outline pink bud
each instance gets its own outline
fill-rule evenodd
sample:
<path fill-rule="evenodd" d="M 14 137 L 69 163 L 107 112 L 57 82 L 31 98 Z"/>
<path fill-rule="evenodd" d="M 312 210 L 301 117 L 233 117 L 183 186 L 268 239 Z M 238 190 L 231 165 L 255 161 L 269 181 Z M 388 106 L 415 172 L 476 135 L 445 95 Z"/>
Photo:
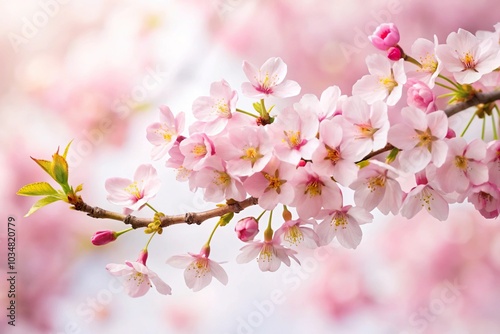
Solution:
<path fill-rule="evenodd" d="M 391 60 L 396 61 L 402 58 L 403 54 L 402 49 L 398 46 L 394 47 L 390 47 L 387 51 L 387 57 Z"/>
<path fill-rule="evenodd" d="M 399 32 L 396 26 L 392 23 L 381 23 L 375 30 L 373 34 L 368 37 L 369 39 L 375 47 L 381 50 L 387 50 L 391 47 L 395 47 L 398 43 L 400 41 L 400 37 Z"/>
<path fill-rule="evenodd" d="M 435 103 L 435 96 L 431 89 L 424 82 L 410 79 L 407 84 L 411 85 L 407 92 L 407 105 L 414 106 L 428 113 L 432 112 L 437 110 Z"/>
<path fill-rule="evenodd" d="M 449 139 L 457 137 L 456 136 L 456 134 L 453 129 L 450 128 L 449 127 L 446 135 L 445 138 Z"/>
<path fill-rule="evenodd" d="M 239 239 L 245 242 L 253 240 L 259 231 L 258 227 L 258 223 L 256 219 L 253 217 L 247 217 L 238 221 L 235 227 L 235 231 L 237 234 Z"/>
<path fill-rule="evenodd" d="M 117 239 L 117 237 L 116 232 L 108 230 L 104 230 L 106 231 L 99 231 L 94 234 L 91 239 L 92 244 L 99 246 L 107 244 Z"/>
<path fill-rule="evenodd" d="M 138 258 L 136 262 L 143 264 L 145 267 L 148 256 L 148 251 L 145 249 L 143 249 L 140 253 Z"/>

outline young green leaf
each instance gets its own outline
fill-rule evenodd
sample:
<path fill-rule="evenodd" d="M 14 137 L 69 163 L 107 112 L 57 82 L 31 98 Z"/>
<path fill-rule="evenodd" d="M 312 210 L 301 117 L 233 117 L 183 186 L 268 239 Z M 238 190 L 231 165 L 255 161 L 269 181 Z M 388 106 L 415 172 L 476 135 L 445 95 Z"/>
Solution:
<path fill-rule="evenodd" d="M 30 216 L 32 214 L 41 208 L 47 205 L 57 201 L 61 200 L 60 198 L 52 196 L 48 196 L 41 199 L 34 204 L 29 211 L 25 216 L 26 217 Z"/>
<path fill-rule="evenodd" d="M 57 195 L 58 193 L 49 183 L 45 182 L 35 182 L 37 183 L 33 183 L 26 185 L 19 189 L 20 190 L 16 193 L 19 195 L 26 196 L 31 196 L 52 195 Z"/>

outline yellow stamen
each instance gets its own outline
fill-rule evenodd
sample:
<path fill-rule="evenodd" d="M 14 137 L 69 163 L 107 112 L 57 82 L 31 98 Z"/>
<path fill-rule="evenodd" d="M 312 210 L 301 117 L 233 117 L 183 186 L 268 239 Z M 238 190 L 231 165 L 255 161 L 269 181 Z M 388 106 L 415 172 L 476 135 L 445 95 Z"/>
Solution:
<path fill-rule="evenodd" d="M 261 153 L 260 155 L 259 148 L 257 147 L 249 147 L 244 150 L 244 155 L 240 157 L 241 159 L 250 161 L 251 162 L 251 166 L 253 167 L 257 160 L 258 160 L 264 156 Z"/>
<path fill-rule="evenodd" d="M 373 192 L 376 191 L 378 188 L 383 187 L 385 186 L 386 178 L 386 177 L 382 175 L 378 175 L 378 176 L 370 178 L 368 181 L 368 187 L 372 193 Z"/>
<path fill-rule="evenodd" d="M 464 171 L 466 170 L 468 166 L 468 162 L 466 158 L 462 156 L 456 156 L 455 159 L 455 166 L 460 169 Z"/>
<path fill-rule="evenodd" d="M 300 244 L 304 239 L 303 233 L 297 225 L 293 225 L 295 226 L 290 227 L 286 233 L 285 234 L 284 239 L 291 244 L 296 245 Z"/>
<path fill-rule="evenodd" d="M 316 179 L 317 180 L 310 181 L 307 185 L 304 194 L 309 194 L 309 197 L 315 197 L 322 194 L 322 186 L 324 185 L 321 181 Z"/>
<path fill-rule="evenodd" d="M 142 197 L 140 192 L 138 186 L 137 182 L 133 182 L 133 183 L 126 187 L 124 190 L 130 194 L 135 196 L 138 200 L 139 199 Z"/>
<path fill-rule="evenodd" d="M 192 152 L 195 156 L 199 157 L 200 156 L 204 156 L 208 153 L 207 152 L 206 146 L 199 144 L 198 144 L 193 147 Z"/>
<path fill-rule="evenodd" d="M 281 185 L 282 185 L 288 181 L 284 180 L 281 180 L 279 177 L 279 170 L 276 170 L 274 176 L 270 174 L 263 172 L 264 177 L 270 182 L 264 192 L 266 192 L 272 189 L 276 191 L 277 195 L 281 193 Z"/>

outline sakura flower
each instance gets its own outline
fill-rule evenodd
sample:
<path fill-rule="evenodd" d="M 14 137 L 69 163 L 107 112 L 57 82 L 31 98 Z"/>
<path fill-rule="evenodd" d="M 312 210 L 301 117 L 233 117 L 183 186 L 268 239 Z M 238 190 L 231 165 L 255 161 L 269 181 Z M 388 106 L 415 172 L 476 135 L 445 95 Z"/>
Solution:
<path fill-rule="evenodd" d="M 359 169 L 355 162 L 363 158 L 365 152 L 360 152 L 354 140 L 348 140 L 347 136 L 343 136 L 343 117 L 336 117 L 331 120 L 325 120 L 320 125 L 320 143 L 312 155 L 312 170 L 321 175 L 330 175 L 340 184 L 346 186 L 353 182 L 357 175 Z"/>
<path fill-rule="evenodd" d="M 153 123 L 147 127 L 147 138 L 150 143 L 154 145 L 151 154 L 152 159 L 155 160 L 161 159 L 172 147 L 176 141 L 177 138 L 184 129 L 185 115 L 181 112 L 175 118 L 169 107 L 165 106 L 160 106 L 160 122 Z"/>
<path fill-rule="evenodd" d="M 362 237 L 362 231 L 359 225 L 371 222 L 374 216 L 363 208 L 348 206 L 333 210 L 326 209 L 325 212 L 327 215 L 325 219 L 319 224 L 315 230 L 320 238 L 320 245 L 327 245 L 336 237 L 339 242 L 343 247 L 355 249 L 360 244 Z"/>
<path fill-rule="evenodd" d="M 429 113 L 437 110 L 435 103 L 436 98 L 434 94 L 430 88 L 424 82 L 413 79 L 409 79 L 407 83 L 409 86 L 407 93 L 407 104 L 418 108 L 424 111 L 424 112 Z"/>
<path fill-rule="evenodd" d="M 416 174 L 417 186 L 411 189 L 411 191 L 406 195 L 401 208 L 401 215 L 406 218 L 411 219 L 422 209 L 426 209 L 428 213 L 437 219 L 443 221 L 448 218 L 449 210 L 449 205 L 442 192 L 438 189 L 436 189 L 429 184 L 424 170 Z"/>
<path fill-rule="evenodd" d="M 488 145 L 487 152 L 485 159 L 485 164 L 486 162 L 489 172 L 489 181 L 495 185 L 500 188 L 500 140 L 495 140 Z"/>
<path fill-rule="evenodd" d="M 225 286 L 228 282 L 228 278 L 227 274 L 220 264 L 210 259 L 209 260 L 210 246 L 204 246 L 199 254 L 178 255 L 170 257 L 167 261 L 167 264 L 180 269 L 185 269 L 184 274 L 186 285 L 195 292 L 199 291 L 210 284 L 213 277 L 220 281 Z"/>
<path fill-rule="evenodd" d="M 428 114 L 415 107 L 407 107 L 402 109 L 401 113 L 402 117 L 402 123 L 396 124 L 389 130 L 388 139 L 391 144 L 402 150 L 398 155 L 399 161 L 403 170 L 414 173 L 423 169 L 432 161 L 438 168 L 445 162 L 448 147 L 444 140 L 448 130 L 448 119 L 445 113 L 441 110 Z"/>
<path fill-rule="evenodd" d="M 106 269 L 114 276 L 124 276 L 125 279 L 124 284 L 125 290 L 130 297 L 142 297 L 152 286 L 151 282 L 154 284 L 158 292 L 165 295 L 171 295 L 171 288 L 162 280 L 158 277 L 156 273 L 149 269 L 146 265 L 147 255 L 148 255 L 147 251 L 142 251 L 139 256 L 136 262 L 125 261 L 125 264 L 107 264 Z"/>
<path fill-rule="evenodd" d="M 449 148 L 446 160 L 442 166 L 437 171 L 437 179 L 442 190 L 449 193 L 455 191 L 460 193 L 464 193 L 468 189 L 470 185 L 479 185 L 488 181 L 488 167 L 482 162 L 486 155 L 486 145 L 482 140 L 478 139 L 474 140 L 468 144 L 463 137 L 451 138 L 447 143 Z"/>
<path fill-rule="evenodd" d="M 271 210 L 275 208 L 278 203 L 288 205 L 293 201 L 294 195 L 294 190 L 293 185 L 289 182 L 293 177 L 295 170 L 295 166 L 279 160 L 274 157 L 263 170 L 248 177 L 244 182 L 244 186 L 247 192 L 252 196 L 258 198 L 258 202 L 261 207 L 267 210 Z"/>
<path fill-rule="evenodd" d="M 107 179 L 105 183 L 105 187 L 109 194 L 108 194 L 107 198 L 111 203 L 123 206 L 128 209 L 135 211 L 141 209 L 150 199 L 154 198 L 160 189 L 161 181 L 158 176 L 155 168 L 149 164 L 139 165 L 135 173 L 133 180 L 118 177 Z"/>
<path fill-rule="evenodd" d="M 188 169 L 194 170 L 198 170 L 203 167 L 206 160 L 210 157 L 215 154 L 215 147 L 212 141 L 206 134 L 202 133 L 197 133 L 183 140 L 179 145 L 179 149 L 184 157 L 183 166 Z"/>
<path fill-rule="evenodd" d="M 247 77 L 250 81 L 242 84 L 242 91 L 245 96 L 256 98 L 263 98 L 271 95 L 280 98 L 284 98 L 298 95 L 300 92 L 300 87 L 297 82 L 291 80 L 283 81 L 287 72 L 287 66 L 280 57 L 268 59 L 259 69 L 253 65 L 245 61 L 243 64 L 243 69 Z"/>
<path fill-rule="evenodd" d="M 354 196 L 354 200 L 357 206 L 369 211 L 373 210 L 376 206 L 385 216 L 390 212 L 394 215 L 398 213 L 402 203 L 403 195 L 400 184 L 395 180 L 398 176 L 395 171 L 388 166 L 384 166 L 373 161 L 368 165 L 359 171 L 357 180 L 353 182 L 350 186 L 355 192 Z"/>
<path fill-rule="evenodd" d="M 391 47 L 395 47 L 399 43 L 400 37 L 399 31 L 394 23 L 381 23 L 375 30 L 373 34 L 368 37 L 368 38 L 376 48 L 383 51 L 387 50 Z"/>
<path fill-rule="evenodd" d="M 256 258 L 261 271 L 265 271 L 274 272 L 278 270 L 282 262 L 289 267 L 291 263 L 290 258 L 294 259 L 297 263 L 301 262 L 295 257 L 296 251 L 281 246 L 280 242 L 280 238 L 275 236 L 274 238 L 266 241 L 253 241 L 239 249 L 242 251 L 236 258 L 237 263 L 247 263 Z"/>
<path fill-rule="evenodd" d="M 477 81 L 485 74 L 491 72 L 500 66 L 500 51 L 498 43 L 495 43 L 491 38 L 481 39 L 475 36 L 471 33 L 460 28 L 457 32 L 452 32 L 447 36 L 446 44 L 438 46 L 436 51 L 438 56 L 442 61 L 446 70 L 452 73 L 456 81 L 461 84 L 469 84 Z"/>
<path fill-rule="evenodd" d="M 275 142 L 275 155 L 281 160 L 296 165 L 302 158 L 309 160 L 318 143 L 316 136 L 319 126 L 319 122 L 315 114 L 300 112 L 292 108 L 284 108 L 274 123 L 269 126 L 269 130 Z"/>
<path fill-rule="evenodd" d="M 333 208 L 342 206 L 342 193 L 336 182 L 332 180 L 330 176 L 317 174 L 312 169 L 311 163 L 308 163 L 303 167 L 298 168 L 292 182 L 295 189 L 295 196 L 291 205 L 295 206 L 300 218 L 308 218 L 316 216 L 320 211 L 322 207 L 327 205 Z"/>
<path fill-rule="evenodd" d="M 258 225 L 258 221 L 253 217 L 245 217 L 247 218 L 240 219 L 237 223 L 235 227 L 235 231 L 237 235 L 240 240 L 245 242 L 252 241 L 259 231 Z"/>
<path fill-rule="evenodd" d="M 468 201 L 474 205 L 475 209 L 479 211 L 484 217 L 489 219 L 498 217 L 500 208 L 500 191 L 497 186 L 491 183 L 485 183 L 478 186 L 472 186 L 471 193 L 468 197 Z"/>
<path fill-rule="evenodd" d="M 383 148 L 387 142 L 387 133 L 389 129 L 389 124 L 386 104 L 380 101 L 376 101 L 371 105 L 369 105 L 359 97 L 354 96 L 348 98 L 343 104 L 343 111 L 342 115 L 351 125 L 344 128 L 344 137 L 353 138 L 359 150 L 358 154 L 364 156 L 373 150 L 377 150 Z"/>
<path fill-rule="evenodd" d="M 400 59 L 392 64 L 388 59 L 383 56 L 378 54 L 367 56 L 366 61 L 370 74 L 364 76 L 353 85 L 352 94 L 361 97 L 370 104 L 372 104 L 377 101 L 381 101 L 387 98 L 386 102 L 388 106 L 393 106 L 398 102 L 402 95 L 403 86 L 406 82 L 407 78 L 404 69 L 404 60 Z"/>
<path fill-rule="evenodd" d="M 217 149 L 217 153 L 223 160 L 227 161 L 228 171 L 237 176 L 247 176 L 260 171 L 265 167 L 272 157 L 273 147 L 269 136 L 263 127 L 258 127 L 255 126 L 251 127 L 231 128 L 228 133 L 228 138 L 222 137 L 218 138 L 215 143 Z"/>
<path fill-rule="evenodd" d="M 275 232 L 275 237 L 280 238 L 283 242 L 287 242 L 291 246 L 295 246 L 302 245 L 309 248 L 314 248 L 318 246 L 319 238 L 315 231 L 311 228 L 304 225 L 310 224 L 312 225 L 316 223 L 311 220 L 305 220 L 300 218 L 295 220 L 289 220 L 285 221 L 281 227 Z"/>
<path fill-rule="evenodd" d="M 229 199 L 233 199 L 239 201 L 245 199 L 246 192 L 239 178 L 228 173 L 225 162 L 216 156 L 214 156 L 204 162 L 203 168 L 196 173 L 193 183 L 196 187 L 205 188 L 204 197 L 205 200 L 213 202 L 218 202 Z"/>
<path fill-rule="evenodd" d="M 411 55 L 422 65 L 415 70 L 408 72 L 408 75 L 416 80 L 422 81 L 431 88 L 433 88 L 435 84 L 435 80 L 442 70 L 443 64 L 436 55 L 436 49 L 438 45 L 438 41 L 436 36 L 434 36 L 434 42 L 421 38 L 417 39 L 413 44 L 411 48 Z"/>
<path fill-rule="evenodd" d="M 211 135 L 219 134 L 226 126 L 236 109 L 236 103 L 238 99 L 237 92 L 231 88 L 225 80 L 221 81 L 212 83 L 210 89 L 210 96 L 205 96 L 197 98 L 193 103 L 193 107 L 192 107 L 194 116 L 204 124 L 202 131 L 199 131 Z"/>
<path fill-rule="evenodd" d="M 323 91 L 319 100 L 315 95 L 311 94 L 307 94 L 303 95 L 299 103 L 294 104 L 294 109 L 302 114 L 307 113 L 311 113 L 316 114 L 320 122 L 326 119 L 331 117 L 337 111 L 337 106 L 341 93 L 339 86 L 331 86 Z"/>

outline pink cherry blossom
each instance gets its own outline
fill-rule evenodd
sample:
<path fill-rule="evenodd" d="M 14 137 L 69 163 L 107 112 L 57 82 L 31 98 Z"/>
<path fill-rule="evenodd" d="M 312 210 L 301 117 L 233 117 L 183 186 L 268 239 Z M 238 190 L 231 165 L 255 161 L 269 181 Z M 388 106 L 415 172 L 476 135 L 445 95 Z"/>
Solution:
<path fill-rule="evenodd" d="M 275 155 L 281 160 L 296 165 L 302 158 L 309 160 L 318 143 L 316 136 L 319 129 L 319 122 L 316 116 L 311 113 L 301 112 L 289 107 L 281 111 L 275 122 L 268 127 L 275 142 Z"/>
<path fill-rule="evenodd" d="M 368 211 L 372 211 L 376 206 L 382 213 L 387 215 L 390 212 L 395 215 L 399 212 L 403 197 L 403 193 L 400 185 L 396 179 L 399 175 L 389 166 L 384 166 L 373 161 L 369 165 L 359 170 L 358 179 L 349 186 L 355 191 L 354 200 L 357 206 L 363 208 Z"/>
<path fill-rule="evenodd" d="M 468 197 L 468 201 L 474 205 L 475 209 L 479 211 L 484 217 L 490 219 L 499 217 L 500 205 L 500 191 L 497 186 L 491 183 L 485 183 L 480 185 L 471 187 L 471 193 Z"/>
<path fill-rule="evenodd" d="M 495 185 L 500 188 L 500 140 L 496 140 L 489 143 L 487 149 L 487 153 L 484 161 L 487 165 L 489 172 L 489 181 Z"/>
<path fill-rule="evenodd" d="M 152 286 L 152 282 L 160 294 L 171 295 L 171 288 L 162 280 L 158 277 L 156 273 L 149 269 L 146 265 L 147 255 L 148 255 L 147 251 L 142 251 L 137 261 L 135 262 L 126 261 L 125 264 L 107 264 L 106 269 L 114 276 L 124 276 L 125 279 L 124 284 L 125 290 L 130 297 L 140 297 L 146 294 Z"/>
<path fill-rule="evenodd" d="M 413 44 L 411 48 L 411 55 L 422 65 L 415 70 L 408 71 L 408 76 L 415 79 L 423 82 L 431 88 L 434 87 L 436 78 L 442 72 L 443 64 L 436 55 L 436 49 L 438 45 L 438 41 L 436 36 L 434 36 L 434 42 L 423 38 L 418 38 Z"/>
<path fill-rule="evenodd" d="M 330 176 L 317 174 L 312 169 L 311 163 L 308 163 L 303 167 L 298 168 L 292 181 L 295 189 L 295 196 L 291 205 L 295 207 L 300 218 L 306 219 L 318 215 L 322 207 L 327 205 L 332 208 L 338 207 L 339 209 L 342 205 L 342 193 L 336 182 L 332 180 Z"/>
<path fill-rule="evenodd" d="M 415 107 L 407 107 L 402 109 L 401 113 L 402 117 L 402 123 L 393 125 L 389 131 L 388 138 L 390 143 L 396 147 L 402 150 L 397 156 L 403 170 L 412 173 L 417 172 L 423 169 L 431 162 L 439 168 L 445 161 L 448 147 L 444 140 L 448 130 L 448 119 L 446 115 L 443 111 L 438 111 L 428 114 L 421 110 Z"/>
<path fill-rule="evenodd" d="M 215 148 L 214 144 L 210 138 L 206 134 L 202 133 L 197 133 L 181 141 L 178 148 L 184 157 L 183 166 L 184 168 L 194 170 L 198 170 L 203 167 L 207 159 L 215 154 Z"/>
<path fill-rule="evenodd" d="M 161 181 L 157 174 L 156 168 L 149 164 L 139 165 L 135 173 L 133 180 L 118 177 L 107 179 L 105 183 L 105 187 L 108 192 L 107 198 L 111 203 L 123 206 L 128 209 L 135 211 L 140 209 L 151 199 L 155 197 L 159 190 L 161 185 Z"/>
<path fill-rule="evenodd" d="M 298 95 L 300 92 L 300 87 L 297 82 L 290 80 L 283 81 L 287 72 L 287 66 L 280 57 L 268 59 L 259 69 L 253 65 L 245 61 L 243 64 L 243 69 L 250 82 L 246 82 L 242 84 L 242 91 L 245 96 L 256 98 L 263 98 L 269 96 L 284 98 Z"/>
<path fill-rule="evenodd" d="M 355 162 L 363 158 L 365 152 L 360 151 L 355 141 L 349 140 L 349 136 L 343 136 L 343 126 L 346 123 L 343 117 L 335 117 L 331 120 L 325 120 L 320 125 L 320 143 L 312 155 L 312 169 L 317 173 L 321 175 L 330 175 L 340 184 L 346 186 L 353 182 L 357 175 L 359 169 Z"/>
<path fill-rule="evenodd" d="M 486 155 L 486 145 L 482 140 L 478 139 L 474 140 L 468 144 L 463 137 L 451 138 L 447 143 L 449 148 L 446 160 L 442 166 L 436 171 L 437 179 L 441 188 L 448 193 L 455 191 L 463 193 L 468 189 L 470 185 L 479 185 L 488 181 L 488 167 L 482 162 Z"/>
<path fill-rule="evenodd" d="M 280 238 L 283 242 L 287 242 L 291 246 L 304 246 L 310 248 L 314 248 L 318 246 L 319 239 L 317 233 L 311 228 L 304 225 L 313 225 L 317 223 L 312 220 L 305 220 L 300 218 L 295 220 L 289 220 L 285 221 L 281 227 L 275 232 L 275 237 Z"/>
<path fill-rule="evenodd" d="M 218 156 L 227 162 L 228 171 L 237 176 L 248 176 L 262 170 L 270 160 L 273 152 L 273 146 L 269 136 L 263 127 L 251 126 L 232 128 L 228 133 L 228 138 L 224 137 L 217 138 L 215 142 Z"/>
<path fill-rule="evenodd" d="M 434 94 L 430 88 L 424 82 L 413 79 L 409 79 L 407 83 L 409 87 L 407 93 L 407 104 L 418 108 L 428 113 L 438 110 L 435 103 L 436 98 Z"/>
<path fill-rule="evenodd" d="M 239 239 L 245 242 L 252 241 L 259 231 L 258 225 L 258 221 L 253 217 L 247 217 L 242 219 L 241 219 L 236 223 L 235 230 Z"/>
<path fill-rule="evenodd" d="M 293 200 L 295 191 L 293 186 L 290 181 L 293 177 L 295 170 L 295 166 L 281 161 L 274 157 L 263 170 L 247 178 L 244 182 L 244 186 L 247 192 L 252 196 L 258 198 L 258 202 L 261 207 L 267 210 L 271 210 L 275 208 L 278 203 L 289 205 Z"/>
<path fill-rule="evenodd" d="M 448 202 L 444 196 L 445 194 L 441 191 L 435 188 L 429 184 L 424 170 L 416 174 L 417 182 L 417 186 L 411 189 L 411 191 L 406 195 L 401 208 L 401 215 L 409 219 L 413 218 L 421 209 L 426 209 L 428 213 L 437 219 L 443 221 L 448 218 L 449 210 L 449 206 Z"/>
<path fill-rule="evenodd" d="M 204 246 L 199 254 L 178 255 L 170 257 L 167 261 L 167 264 L 180 269 L 185 269 L 184 274 L 186 285 L 195 292 L 199 291 L 207 286 L 211 283 L 213 277 L 220 281 L 225 286 L 228 282 L 228 278 L 227 274 L 220 264 L 210 259 L 209 260 L 210 246 Z"/>
<path fill-rule="evenodd" d="M 246 192 L 239 178 L 230 174 L 227 170 L 226 163 L 217 156 L 213 156 L 205 161 L 202 169 L 197 172 L 194 178 L 193 185 L 196 187 L 204 188 L 204 199 L 213 202 L 218 202 L 229 199 L 233 199 L 237 201 L 245 200 Z"/>
<path fill-rule="evenodd" d="M 331 117 L 337 111 L 337 107 L 341 94 L 340 88 L 337 86 L 331 86 L 323 91 L 319 100 L 315 95 L 311 94 L 307 94 L 303 95 L 299 103 L 294 104 L 294 109 L 302 114 L 307 113 L 311 113 L 316 114 L 320 122 L 326 119 Z"/>
<path fill-rule="evenodd" d="M 327 209 L 325 210 L 326 218 L 315 228 L 316 232 L 320 238 L 320 245 L 327 245 L 336 237 L 339 242 L 343 247 L 355 249 L 360 244 L 362 237 L 362 231 L 359 225 L 369 223 L 373 220 L 373 215 L 361 207 L 354 207 L 349 205 L 341 208 L 332 210 Z"/>
<path fill-rule="evenodd" d="M 475 36 L 471 33 L 463 29 L 459 29 L 458 32 L 452 32 L 447 36 L 446 44 L 437 46 L 437 56 L 441 59 L 446 70 L 452 73 L 456 81 L 461 84 L 469 84 L 477 81 L 485 74 L 491 72 L 500 66 L 500 50 L 499 45 L 489 38 L 483 40 Z"/>
<path fill-rule="evenodd" d="M 406 82 L 407 78 L 404 69 L 404 60 L 401 59 L 393 63 L 383 56 L 378 54 L 374 54 L 367 57 L 366 61 L 370 74 L 364 76 L 353 85 L 352 93 L 353 95 L 362 97 L 369 104 L 386 99 L 387 105 L 392 106 L 396 104 L 401 99 L 403 86 Z"/>
<path fill-rule="evenodd" d="M 185 117 L 183 112 L 179 113 L 175 118 L 169 107 L 165 106 L 160 106 L 160 122 L 153 123 L 147 127 L 147 138 L 150 143 L 154 145 L 151 154 L 152 159 L 155 160 L 161 159 L 172 147 L 176 141 L 177 138 L 184 129 Z"/>
<path fill-rule="evenodd" d="M 193 115 L 199 120 L 204 123 L 203 129 L 199 129 L 199 132 L 203 132 L 209 135 L 214 135 L 220 133 L 225 128 L 236 109 L 236 103 L 238 99 L 237 91 L 231 89 L 231 88 L 225 80 L 212 83 L 210 89 L 210 96 L 203 96 L 196 99 L 193 103 Z"/>
<path fill-rule="evenodd" d="M 241 252 L 236 259 L 237 263 L 247 263 L 256 258 L 261 271 L 266 271 L 273 272 L 277 271 L 282 263 L 288 266 L 291 264 L 290 258 L 291 258 L 300 264 L 299 260 L 295 257 L 296 251 L 283 247 L 280 243 L 280 238 L 275 236 L 272 240 L 264 241 L 251 241 L 249 244 L 242 247 Z"/>
<path fill-rule="evenodd" d="M 399 31 L 394 23 L 381 23 L 375 30 L 373 34 L 368 37 L 371 42 L 376 48 L 384 51 L 389 49 L 391 47 L 395 47 L 399 43 L 400 37 Z"/>
<path fill-rule="evenodd" d="M 386 104 L 380 101 L 376 101 L 371 105 L 369 105 L 359 97 L 354 96 L 346 99 L 343 104 L 343 111 L 342 115 L 352 126 L 346 126 L 343 130 L 345 137 L 354 139 L 354 143 L 358 148 L 358 154 L 364 156 L 374 150 L 382 149 L 387 144 L 387 134 L 390 125 L 388 119 Z"/>

